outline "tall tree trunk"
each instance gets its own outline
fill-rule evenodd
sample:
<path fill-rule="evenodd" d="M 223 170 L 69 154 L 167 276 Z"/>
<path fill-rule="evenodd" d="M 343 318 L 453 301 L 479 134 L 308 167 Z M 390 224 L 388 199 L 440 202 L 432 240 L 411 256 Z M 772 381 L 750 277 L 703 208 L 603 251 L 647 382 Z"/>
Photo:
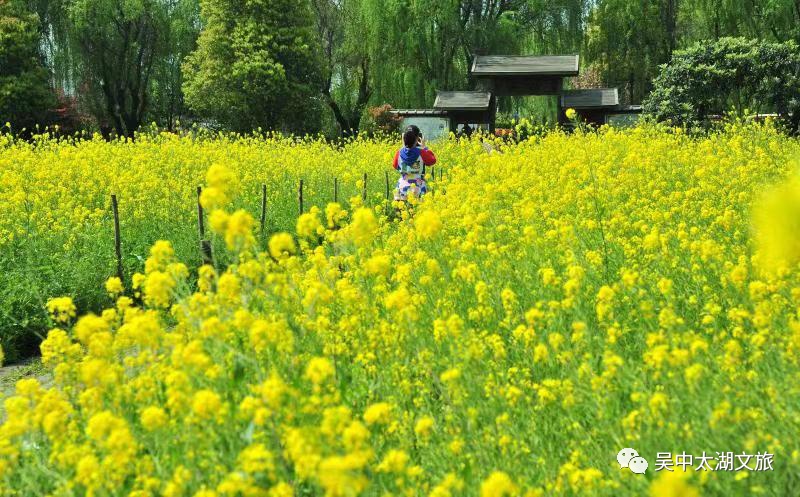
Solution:
<path fill-rule="evenodd" d="M 352 109 L 346 114 L 332 96 L 330 88 L 330 79 L 326 88 L 323 88 L 322 93 L 328 105 L 334 113 L 334 117 L 342 131 L 342 135 L 346 137 L 358 135 L 362 115 L 371 96 L 372 92 L 369 83 L 369 61 L 363 58 L 361 64 L 361 76 L 357 98 Z"/>
<path fill-rule="evenodd" d="M 329 89 L 323 90 L 323 95 L 325 98 L 328 105 L 334 113 L 334 117 L 339 125 L 342 131 L 343 135 L 347 136 L 348 132 L 351 128 L 351 125 L 349 121 L 345 116 L 338 104 L 333 98 L 331 94 Z"/>
<path fill-rule="evenodd" d="M 358 135 L 362 115 L 371 96 L 372 92 L 369 85 L 369 77 L 370 73 L 369 68 L 369 62 L 365 57 L 361 63 L 361 69 L 362 73 L 359 88 L 358 97 L 353 110 L 353 114 L 351 120 L 351 128 L 354 135 Z"/>
<path fill-rule="evenodd" d="M 125 136 L 125 127 L 112 91 L 108 87 L 106 84 L 102 84 L 102 90 L 105 98 L 106 106 L 106 112 L 111 119 L 115 130 L 118 136 Z"/>
<path fill-rule="evenodd" d="M 666 33 L 667 51 L 667 56 L 671 56 L 677 45 L 677 20 L 679 4 L 678 6 L 678 0 L 666 0 L 664 16 L 664 24 Z"/>
<path fill-rule="evenodd" d="M 634 100 L 635 94 L 635 76 L 632 70 L 629 74 L 628 88 L 629 92 L 629 99 L 628 103 L 632 104 L 636 101 Z"/>

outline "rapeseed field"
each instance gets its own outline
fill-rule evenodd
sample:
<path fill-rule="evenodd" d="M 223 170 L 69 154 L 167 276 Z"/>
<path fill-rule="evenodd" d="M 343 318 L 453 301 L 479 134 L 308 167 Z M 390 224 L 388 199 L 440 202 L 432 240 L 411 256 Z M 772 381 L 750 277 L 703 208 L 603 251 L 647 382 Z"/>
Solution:
<path fill-rule="evenodd" d="M 800 490 L 800 280 L 798 142 L 765 125 L 733 125 L 701 138 L 661 128 L 549 134 L 516 144 L 453 140 L 434 146 L 445 174 L 422 201 L 398 212 L 384 200 L 384 178 L 395 143 L 362 139 L 335 148 L 320 141 L 245 137 L 199 139 L 161 135 L 126 143 L 54 141 L 1 145 L 0 246 L 7 267 L 32 264 L 25 247 L 50 247 L 38 267 L 67 279 L 40 306 L 49 329 L 40 351 L 52 380 L 22 379 L 5 401 L 0 426 L 0 495 L 241 496 L 639 496 L 796 495 Z M 129 277 L 115 278 L 107 196 L 119 195 Z M 201 185 L 215 264 L 199 265 L 195 186 Z M 650 463 L 644 475 L 619 466 L 618 452 L 630 446 Z M 306 212 L 298 216 L 295 183 L 302 177 L 311 186 Z M 267 183 L 269 227 L 260 233 L 259 194 Z M 334 175 L 343 184 L 338 203 L 331 202 Z M 753 455 L 747 462 L 737 456 L 727 469 L 726 453 Z M 370 185 L 366 202 L 360 197 L 364 171 Z"/>

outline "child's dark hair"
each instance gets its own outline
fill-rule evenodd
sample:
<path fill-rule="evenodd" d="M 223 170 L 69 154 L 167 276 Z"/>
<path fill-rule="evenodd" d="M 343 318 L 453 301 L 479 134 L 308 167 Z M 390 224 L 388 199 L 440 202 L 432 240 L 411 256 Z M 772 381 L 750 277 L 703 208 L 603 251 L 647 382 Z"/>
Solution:
<path fill-rule="evenodd" d="M 409 125 L 406 129 L 403 135 L 403 141 L 406 148 L 412 148 L 416 146 L 421 133 L 420 129 L 415 125 Z"/>

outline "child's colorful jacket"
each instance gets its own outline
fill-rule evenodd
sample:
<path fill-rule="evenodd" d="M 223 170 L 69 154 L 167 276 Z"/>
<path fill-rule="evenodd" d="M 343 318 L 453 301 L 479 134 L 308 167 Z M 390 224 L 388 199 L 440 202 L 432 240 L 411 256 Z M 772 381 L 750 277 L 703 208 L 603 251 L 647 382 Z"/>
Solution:
<path fill-rule="evenodd" d="M 394 158 L 393 167 L 400 172 L 407 175 L 408 179 L 415 179 L 423 174 L 424 169 L 423 166 L 431 166 L 435 164 L 437 160 L 435 154 L 426 147 L 417 146 L 412 148 L 404 147 L 398 150 Z"/>

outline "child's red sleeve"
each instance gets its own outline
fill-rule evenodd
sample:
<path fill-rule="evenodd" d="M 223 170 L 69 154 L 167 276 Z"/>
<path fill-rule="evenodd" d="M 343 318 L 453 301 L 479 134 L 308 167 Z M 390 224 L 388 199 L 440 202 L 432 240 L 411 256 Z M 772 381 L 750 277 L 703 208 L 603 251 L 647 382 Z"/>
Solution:
<path fill-rule="evenodd" d="M 431 166 L 437 163 L 437 159 L 434 153 L 426 148 L 421 151 L 421 156 L 423 163 L 427 166 Z"/>
<path fill-rule="evenodd" d="M 399 169 L 399 159 L 400 151 L 399 148 L 393 160 L 393 167 L 395 170 Z"/>

